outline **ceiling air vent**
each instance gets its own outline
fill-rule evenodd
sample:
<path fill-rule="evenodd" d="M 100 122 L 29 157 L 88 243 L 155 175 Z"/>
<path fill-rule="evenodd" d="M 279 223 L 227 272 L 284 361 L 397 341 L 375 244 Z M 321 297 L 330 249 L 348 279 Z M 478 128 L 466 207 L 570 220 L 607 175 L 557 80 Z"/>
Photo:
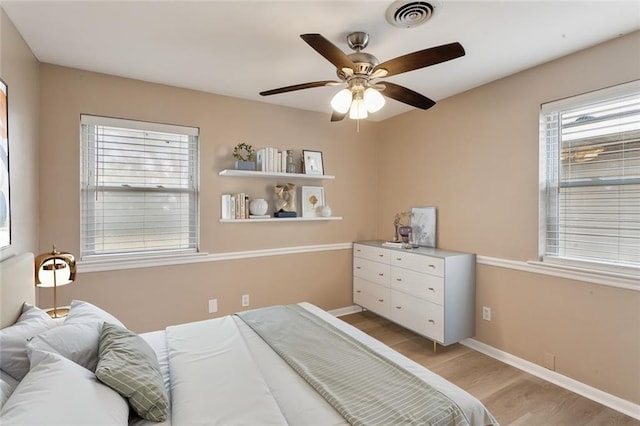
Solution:
<path fill-rule="evenodd" d="M 422 1 L 414 1 L 398 0 L 390 5 L 386 12 L 386 20 L 392 25 L 401 28 L 412 28 L 421 25 L 431 18 L 435 12 L 436 6 L 439 6 L 439 1 L 433 1 L 428 2 Z"/>

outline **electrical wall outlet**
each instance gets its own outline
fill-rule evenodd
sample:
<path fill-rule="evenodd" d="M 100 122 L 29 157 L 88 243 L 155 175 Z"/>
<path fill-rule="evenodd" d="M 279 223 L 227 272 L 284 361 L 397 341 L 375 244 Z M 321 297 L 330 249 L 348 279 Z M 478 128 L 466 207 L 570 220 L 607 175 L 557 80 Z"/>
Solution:
<path fill-rule="evenodd" d="M 241 301 L 242 305 L 242 307 L 248 307 L 250 304 L 250 297 L 247 293 L 246 295 L 242 295 Z"/>
<path fill-rule="evenodd" d="M 214 313 L 218 311 L 218 306 L 217 299 L 212 299 L 208 301 L 208 305 L 209 313 Z"/>
<path fill-rule="evenodd" d="M 491 308 L 489 307 L 483 306 L 482 311 L 482 319 L 487 321 L 491 321 Z"/>

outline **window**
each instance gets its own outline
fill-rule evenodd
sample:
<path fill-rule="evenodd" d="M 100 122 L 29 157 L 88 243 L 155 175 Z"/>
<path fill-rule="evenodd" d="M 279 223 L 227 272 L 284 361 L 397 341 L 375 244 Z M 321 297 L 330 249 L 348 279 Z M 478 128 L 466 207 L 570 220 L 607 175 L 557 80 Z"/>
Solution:
<path fill-rule="evenodd" d="M 542 105 L 540 140 L 541 192 L 540 249 L 543 261 L 558 261 L 562 263 L 590 262 L 592 268 L 609 271 L 627 267 L 640 268 L 640 80 L 626 84 Z M 626 272 L 638 272 L 626 268 Z"/>
<path fill-rule="evenodd" d="M 198 248 L 198 128 L 177 126 L 109 118 L 87 115 L 81 115 L 81 255 L 83 259 L 122 254 L 133 254 L 144 255 L 183 252 L 196 252 Z"/>

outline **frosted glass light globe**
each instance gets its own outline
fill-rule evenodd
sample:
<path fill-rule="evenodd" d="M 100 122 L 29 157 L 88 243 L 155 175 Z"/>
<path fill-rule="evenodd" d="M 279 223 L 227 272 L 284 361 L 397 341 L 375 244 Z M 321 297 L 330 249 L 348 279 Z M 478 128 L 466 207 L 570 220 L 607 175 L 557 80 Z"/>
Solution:
<path fill-rule="evenodd" d="M 364 92 L 364 102 L 368 111 L 372 113 L 379 111 L 385 104 L 385 100 L 381 93 L 377 90 L 373 88 L 369 87 Z"/>
<path fill-rule="evenodd" d="M 352 92 L 348 88 L 344 88 L 335 94 L 330 103 L 331 107 L 337 112 L 343 114 L 348 111 L 352 101 Z"/>

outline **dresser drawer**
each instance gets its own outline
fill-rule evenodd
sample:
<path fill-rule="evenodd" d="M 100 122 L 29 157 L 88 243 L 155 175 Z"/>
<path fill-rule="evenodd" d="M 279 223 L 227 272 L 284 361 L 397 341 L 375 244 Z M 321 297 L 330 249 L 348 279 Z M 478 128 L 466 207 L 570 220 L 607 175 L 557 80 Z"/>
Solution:
<path fill-rule="evenodd" d="M 444 305 L 444 278 L 438 276 L 426 274 L 403 268 L 395 267 L 391 267 L 391 288 L 401 291 L 410 295 L 418 297 L 440 305 Z"/>
<path fill-rule="evenodd" d="M 390 289 L 386 287 L 367 281 L 357 277 L 354 277 L 354 283 L 353 281 L 354 291 L 353 297 L 355 303 L 382 316 L 389 317 L 390 295 Z"/>
<path fill-rule="evenodd" d="M 440 258 L 398 251 L 391 251 L 391 265 L 401 267 L 442 277 L 444 277 L 444 260 Z"/>
<path fill-rule="evenodd" d="M 391 293 L 390 318 L 394 321 L 416 332 L 439 342 L 444 342 L 444 310 L 443 306 L 439 305 L 392 290 Z"/>
<path fill-rule="evenodd" d="M 354 257 L 353 262 L 354 272 L 354 276 L 362 278 L 387 287 L 390 287 L 390 265 L 372 261 L 361 258 Z"/>
<path fill-rule="evenodd" d="M 362 258 L 379 262 L 389 264 L 389 258 L 390 252 L 388 249 L 359 244 L 354 244 L 353 251 L 355 257 Z"/>

